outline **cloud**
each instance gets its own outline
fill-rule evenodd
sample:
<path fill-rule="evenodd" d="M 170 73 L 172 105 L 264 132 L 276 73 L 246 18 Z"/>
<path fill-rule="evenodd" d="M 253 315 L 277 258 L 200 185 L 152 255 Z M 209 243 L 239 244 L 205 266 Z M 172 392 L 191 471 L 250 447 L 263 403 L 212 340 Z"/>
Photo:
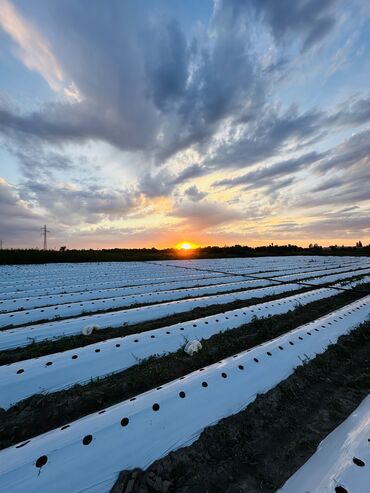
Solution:
<path fill-rule="evenodd" d="M 42 218 L 28 207 L 20 198 L 17 190 L 0 177 L 0 239 L 2 239 L 4 247 L 21 245 L 26 240 L 29 245 L 34 245 L 38 242 L 39 229 L 42 225 Z"/>
<path fill-rule="evenodd" d="M 257 118 L 253 124 L 244 124 L 240 125 L 237 132 L 232 136 L 216 141 L 211 155 L 205 162 L 209 168 L 240 168 L 247 167 L 278 154 L 286 148 L 298 150 L 315 145 L 326 136 L 329 131 L 333 132 L 346 127 L 360 126 L 370 121 L 370 98 L 361 98 L 355 95 L 338 106 L 334 112 L 328 113 L 315 109 L 300 113 L 295 104 L 283 112 L 271 105 L 266 105 L 262 114 Z M 292 166 L 298 164 L 292 161 Z"/>
<path fill-rule="evenodd" d="M 290 177 L 287 181 L 286 177 L 303 169 L 308 168 L 311 164 L 321 160 L 326 156 L 326 152 L 318 153 L 313 151 L 297 158 L 281 161 L 270 166 L 260 167 L 253 171 L 233 178 L 229 178 L 217 181 L 212 185 L 216 186 L 233 187 L 242 185 L 245 189 L 249 189 L 262 188 L 260 187 L 279 185 L 275 182 L 270 180 L 284 179 L 284 187 L 292 182 Z"/>
<path fill-rule="evenodd" d="M 32 141 L 26 142 L 24 141 L 22 146 L 18 145 L 14 142 L 4 142 L 3 144 L 5 149 L 17 158 L 21 168 L 23 177 L 29 180 L 45 179 L 53 180 L 55 171 L 65 173 L 71 171 L 81 166 L 83 160 L 70 157 L 59 149 L 54 149 L 50 146 L 45 150 L 45 146 L 39 145 Z"/>
<path fill-rule="evenodd" d="M 25 112 L 13 107 L 0 107 L 0 131 L 14 139 L 32 138 L 53 144 L 99 140 L 109 143 L 122 150 L 143 152 L 155 162 L 161 164 L 179 151 L 197 145 L 204 154 L 209 154 L 209 164 L 214 167 L 238 167 L 257 162 L 281 151 L 282 147 L 292 140 L 303 141 L 323 135 L 323 114 L 315 109 L 301 112 L 294 105 L 282 111 L 275 104 L 265 103 L 270 79 L 254 47 L 249 27 L 253 21 L 253 11 L 270 26 L 276 39 L 280 40 L 289 34 L 301 34 L 304 44 L 313 44 L 329 29 L 335 0 L 330 0 L 323 5 L 315 0 L 277 2 L 269 0 L 242 2 L 236 0 L 216 2 L 209 25 L 190 34 L 185 32 L 180 23 L 164 14 L 160 5 L 155 12 L 145 1 L 141 4 L 113 1 L 110 9 L 102 11 L 101 1 L 91 0 L 86 9 L 83 2 L 43 2 L 35 21 L 44 20 L 42 27 L 62 74 L 73 83 L 67 91 L 72 94 L 78 89 L 82 97 L 72 103 L 49 103 L 32 112 Z M 22 14 L 11 7 L 12 12 L 20 18 Z"/>
<path fill-rule="evenodd" d="M 326 123 L 332 126 L 349 126 L 354 125 L 358 126 L 369 122 L 370 120 L 370 97 L 358 97 L 358 95 L 355 95 L 345 101 L 341 104 L 336 112 L 332 115 L 328 116 Z"/>
<path fill-rule="evenodd" d="M 28 136 L 51 142 L 80 141 L 94 139 L 106 141 L 123 150 L 137 150 L 149 152 L 160 162 L 184 148 L 206 143 L 225 118 L 246 115 L 263 99 L 263 84 L 258 75 L 258 64 L 253 57 L 247 29 L 242 22 L 226 15 L 228 9 L 220 8 L 215 11 L 209 29 L 212 34 L 207 41 L 205 33 L 186 38 L 180 25 L 162 15 L 127 2 L 114 1 L 110 9 L 102 11 L 101 2 L 91 0 L 87 9 L 77 2 L 44 2 L 41 17 L 47 20 L 43 26 L 62 71 L 83 96 L 81 102 L 48 104 L 30 113 L 11 108 L 1 108 L 1 130 L 8 135 Z M 223 77 L 225 73 L 232 73 L 233 77 Z"/>
<path fill-rule="evenodd" d="M 61 91 L 65 85 L 65 77 L 61 66 L 52 51 L 46 39 L 40 33 L 33 24 L 24 18 L 8 0 L 0 0 L 0 26 L 12 39 L 17 46 L 14 50 L 16 55 L 29 69 L 40 73 L 54 91 Z"/>
<path fill-rule="evenodd" d="M 152 30 L 152 42 L 148 49 L 153 51 L 148 56 L 146 62 L 146 76 L 148 83 L 148 92 L 158 110 L 165 110 L 184 94 L 187 82 L 190 53 L 183 33 L 179 25 L 174 19 L 165 23 L 163 31 Z"/>
<path fill-rule="evenodd" d="M 207 196 L 207 194 L 206 192 L 202 192 L 198 189 L 196 185 L 193 185 L 186 189 L 184 193 L 188 198 L 189 199 L 194 202 L 198 202 Z"/>
<path fill-rule="evenodd" d="M 216 144 L 212 157 L 206 161 L 207 165 L 218 168 L 231 167 L 235 168 L 249 166 L 279 153 L 289 143 L 299 142 L 301 147 L 308 143 L 312 144 L 314 139 L 322 136 L 322 129 L 323 113 L 316 110 L 311 110 L 304 113 L 299 113 L 297 107 L 293 106 L 281 114 L 273 108 L 267 108 L 264 114 L 252 124 L 243 125 L 237 133 L 235 138 L 231 138 Z"/>
<path fill-rule="evenodd" d="M 148 197 L 169 196 L 177 185 L 181 185 L 192 179 L 203 175 L 210 171 L 206 166 L 201 166 L 197 164 L 186 166 L 186 167 L 176 175 L 166 168 L 162 168 L 161 170 L 154 173 L 152 172 L 148 172 L 143 174 L 140 180 L 139 187 L 140 192 L 144 193 Z"/>
<path fill-rule="evenodd" d="M 347 170 L 354 166 L 362 166 L 364 169 L 368 167 L 370 156 L 370 129 L 365 129 L 364 131 L 356 133 L 333 149 L 331 151 L 326 159 L 316 165 L 316 171 L 322 174 L 332 171 L 336 171 Z"/>
<path fill-rule="evenodd" d="M 200 203 L 181 203 L 176 206 L 171 213 L 171 216 L 178 218 L 183 219 L 182 224 L 180 224 L 179 229 L 184 229 L 188 231 L 195 232 L 204 231 L 221 225 L 226 223 L 230 224 L 234 222 L 239 221 L 243 218 L 243 214 L 239 211 L 218 203 L 210 202 L 204 202 Z"/>
<path fill-rule="evenodd" d="M 312 165 L 310 169 L 312 176 L 316 178 L 316 184 L 303 195 L 298 196 L 293 202 L 300 207 L 318 207 L 323 205 L 346 204 L 353 204 L 370 201 L 370 189 L 363 185 L 370 182 L 370 129 L 367 129 L 352 136 L 326 153 L 325 157 Z"/>
<path fill-rule="evenodd" d="M 336 22 L 336 12 L 335 7 L 340 3 L 336 0 L 326 0 L 324 3 L 319 0 L 296 0 L 292 2 L 289 0 L 280 0 L 277 2 L 274 0 L 252 0 L 249 2 L 237 2 L 238 5 L 252 4 L 257 13 L 270 27 L 274 38 L 279 42 L 285 40 L 289 35 L 290 39 L 298 34 L 302 39 L 302 47 L 303 51 L 307 50 L 319 42 L 330 33 Z"/>
<path fill-rule="evenodd" d="M 141 201 L 140 195 L 137 191 L 128 189 L 115 189 L 111 188 L 107 189 L 92 185 L 82 188 L 72 183 L 70 184 L 64 183 L 56 184 L 41 182 L 29 182 L 23 185 L 21 192 L 22 197 L 29 202 L 33 202 L 44 209 L 51 221 L 65 225 L 85 223 L 96 223 L 103 220 L 111 220 L 127 218 L 129 214 L 135 211 Z"/>
<path fill-rule="evenodd" d="M 293 221 L 289 224 L 280 223 L 271 229 L 270 234 L 277 234 L 292 238 L 296 237 L 305 238 L 311 242 L 319 240 L 333 240 L 340 239 L 345 242 L 345 238 L 351 239 L 355 238 L 359 239 L 368 238 L 370 233 L 370 225 L 368 220 L 370 209 L 361 209 L 363 210 L 350 211 L 346 212 L 340 211 L 336 211 L 325 214 L 321 214 L 321 217 L 313 218 L 309 221 L 302 223 Z"/>

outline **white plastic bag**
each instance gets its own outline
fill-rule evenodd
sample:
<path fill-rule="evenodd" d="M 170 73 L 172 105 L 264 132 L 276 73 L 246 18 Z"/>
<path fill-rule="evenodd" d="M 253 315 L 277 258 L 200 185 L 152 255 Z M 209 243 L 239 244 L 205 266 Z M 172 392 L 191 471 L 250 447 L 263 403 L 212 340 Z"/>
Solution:
<path fill-rule="evenodd" d="M 95 331 L 100 330 L 100 326 L 98 325 L 88 325 L 82 329 L 82 334 L 85 335 L 90 335 Z"/>
<path fill-rule="evenodd" d="M 187 354 L 191 356 L 196 353 L 202 349 L 202 347 L 201 343 L 197 340 L 193 340 L 193 341 L 188 342 L 185 347 L 184 350 Z"/>

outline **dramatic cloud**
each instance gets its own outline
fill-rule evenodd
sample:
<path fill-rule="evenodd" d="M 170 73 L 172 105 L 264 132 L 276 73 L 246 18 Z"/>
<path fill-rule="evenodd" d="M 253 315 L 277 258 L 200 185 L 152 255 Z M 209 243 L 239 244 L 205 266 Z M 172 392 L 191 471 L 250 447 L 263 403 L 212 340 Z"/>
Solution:
<path fill-rule="evenodd" d="M 252 56 L 246 27 L 239 21 L 227 15 L 227 10 L 220 6 L 215 13 L 210 28 L 212 37 L 200 48 L 200 39 L 186 40 L 180 26 L 174 21 L 169 22 L 161 15 L 150 17 L 131 4 L 114 1 L 101 20 L 101 3 L 93 0 L 84 8 L 86 2 L 51 2 L 44 6 L 53 30 L 52 43 L 58 61 L 80 92 L 82 101 L 71 104 L 61 103 L 47 104 L 37 112 L 24 113 L 12 108 L 2 108 L 0 118 L 2 131 L 11 135 L 24 134 L 53 142 L 71 140 L 100 139 L 111 143 L 121 149 L 150 151 L 163 159 L 192 144 L 200 144 L 215 132 L 224 118 L 248 113 L 260 98 L 261 84 L 256 72 L 258 66 Z M 222 77 L 224 70 L 233 73 L 233 77 Z"/>
<path fill-rule="evenodd" d="M 102 189 L 97 186 L 92 186 L 82 189 L 78 189 L 74 184 L 61 184 L 58 186 L 51 184 L 32 182 L 27 182 L 24 187 L 22 194 L 23 198 L 35 202 L 47 211 L 49 217 L 59 218 L 64 225 L 77 224 L 82 222 L 91 223 L 95 223 L 103 219 L 118 219 L 125 218 L 140 203 L 140 196 L 137 192 L 128 190 L 106 189 Z"/>
<path fill-rule="evenodd" d="M 297 158 L 279 162 L 271 166 L 258 168 L 256 170 L 234 178 L 221 180 L 214 183 L 215 186 L 233 187 L 242 185 L 246 189 L 259 188 L 272 185 L 271 180 L 283 179 L 287 176 L 306 168 L 313 163 L 319 161 L 325 157 L 326 153 L 310 152 L 312 153 L 305 154 Z"/>
<path fill-rule="evenodd" d="M 67 87 L 62 68 L 55 57 L 48 43 L 32 23 L 28 22 L 14 7 L 8 0 L 0 0 L 0 27 L 11 37 L 15 44 L 14 52 L 29 69 L 39 72 L 45 79 L 53 90 L 58 91 L 64 89 L 66 95 L 75 98 L 77 95 L 76 90 L 71 81 Z"/>
<path fill-rule="evenodd" d="M 144 174 L 140 181 L 140 191 L 149 197 L 155 197 L 167 195 L 170 195 L 176 186 L 186 183 L 189 180 L 197 178 L 205 174 L 210 171 L 207 167 L 198 165 L 190 165 L 176 175 L 170 172 L 166 169 L 162 169 L 157 172 Z"/>
<path fill-rule="evenodd" d="M 306 238 L 316 230 L 324 235 L 323 222 L 347 239 L 347 231 L 356 236 L 364 231 L 364 211 L 368 209 L 370 96 L 368 88 L 370 69 L 363 61 L 369 54 L 367 30 L 370 11 L 363 0 L 295 0 L 217 0 L 206 2 L 167 0 L 127 2 L 111 0 L 108 7 L 99 0 L 40 0 L 36 2 L 0 0 L 1 73 L 6 75 L 0 79 L 0 175 L 15 186 L 1 184 L 8 218 L 0 235 L 13 235 L 12 216 L 24 227 L 27 221 L 32 225 L 48 222 L 56 237 L 95 242 L 105 231 L 113 243 L 116 235 L 139 241 L 173 242 L 180 234 L 197 235 L 219 242 L 251 240 Z M 347 229 L 335 226 L 341 215 L 354 226 Z M 360 207 L 353 212 L 341 213 L 341 205 Z"/>
<path fill-rule="evenodd" d="M 41 224 L 42 218 L 31 210 L 20 198 L 16 189 L 8 184 L 4 179 L 0 178 L 0 238 L 3 242 L 4 247 L 8 247 L 11 245 L 22 245 L 26 236 L 31 241 L 35 240 L 33 244 L 37 244 L 40 224 Z"/>
<path fill-rule="evenodd" d="M 270 26 L 275 39 L 281 41 L 288 36 L 299 35 L 303 38 L 303 50 L 307 50 L 315 44 L 322 40 L 331 30 L 334 27 L 336 19 L 336 12 L 335 7 L 340 3 L 336 0 L 326 0 L 324 3 L 319 0 L 297 0 L 293 2 L 289 0 L 281 0 L 277 2 L 274 0 L 252 0 L 252 3 L 258 14 L 264 18 Z"/>
<path fill-rule="evenodd" d="M 346 140 L 336 148 L 332 150 L 331 155 L 325 160 L 317 166 L 317 170 L 322 173 L 325 173 L 333 170 L 336 171 L 347 170 L 353 166 L 362 164 L 365 169 L 369 170 L 370 148 L 370 129 L 368 129 L 354 135 Z"/>

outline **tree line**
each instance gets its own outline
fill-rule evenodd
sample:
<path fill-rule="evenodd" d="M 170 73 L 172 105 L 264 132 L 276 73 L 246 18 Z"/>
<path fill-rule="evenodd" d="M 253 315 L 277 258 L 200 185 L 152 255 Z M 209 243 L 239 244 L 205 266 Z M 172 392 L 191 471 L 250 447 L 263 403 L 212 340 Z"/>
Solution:
<path fill-rule="evenodd" d="M 239 245 L 229 246 L 210 246 L 189 250 L 145 248 L 122 249 L 118 248 L 110 249 L 69 249 L 62 247 L 58 250 L 20 249 L 6 249 L 0 250 L 0 264 L 25 264 L 79 262 L 104 262 L 127 261 L 170 260 L 175 260 L 187 258 L 195 258 L 202 259 L 217 258 L 250 257 L 282 255 L 370 255 L 370 245 L 362 246 L 362 242 L 357 242 L 356 246 L 343 246 L 333 245 L 329 247 L 323 247 L 317 244 L 311 244 L 306 248 L 291 244 L 283 245 L 273 245 L 253 247 Z"/>

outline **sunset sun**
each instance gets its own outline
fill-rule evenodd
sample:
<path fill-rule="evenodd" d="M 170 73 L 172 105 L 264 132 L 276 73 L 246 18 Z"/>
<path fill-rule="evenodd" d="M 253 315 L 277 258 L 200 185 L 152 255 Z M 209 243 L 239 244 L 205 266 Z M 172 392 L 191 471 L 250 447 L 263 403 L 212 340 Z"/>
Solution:
<path fill-rule="evenodd" d="M 176 245 L 176 248 L 179 250 L 185 250 L 187 251 L 192 250 L 198 248 L 198 245 L 194 243 L 186 241 L 187 242 L 182 242 Z"/>

